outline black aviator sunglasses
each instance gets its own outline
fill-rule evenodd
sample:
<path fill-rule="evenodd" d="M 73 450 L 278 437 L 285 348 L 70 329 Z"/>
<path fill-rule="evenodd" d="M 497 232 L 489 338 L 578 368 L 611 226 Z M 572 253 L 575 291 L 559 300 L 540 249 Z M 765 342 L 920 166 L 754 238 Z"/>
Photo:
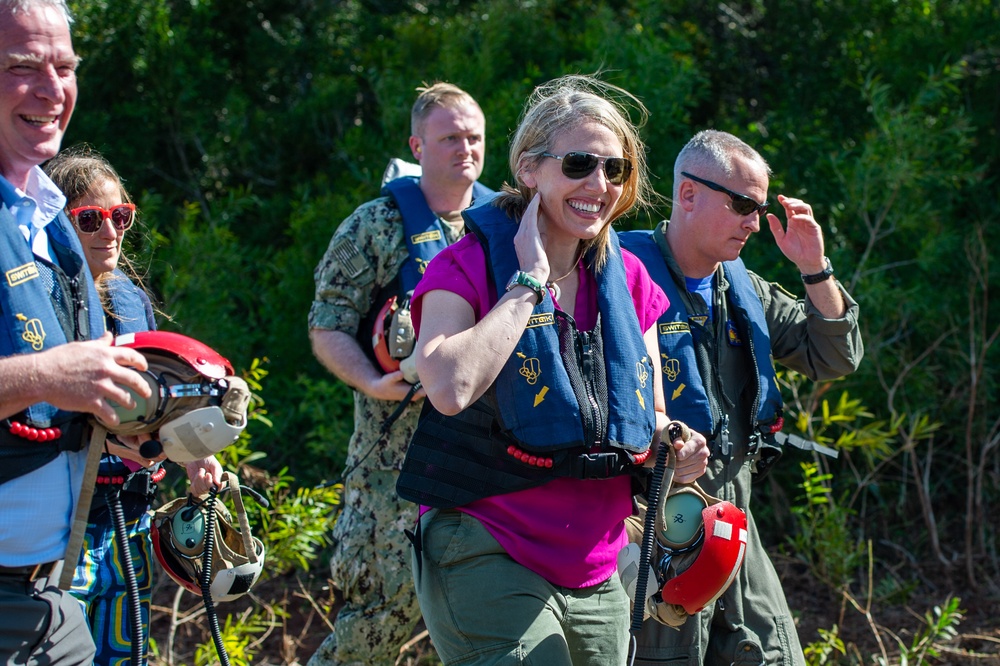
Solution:
<path fill-rule="evenodd" d="M 732 209 L 738 214 L 744 216 L 748 215 L 756 211 L 763 217 L 767 210 L 770 202 L 758 203 L 753 199 L 745 195 L 734 192 L 714 182 L 704 179 L 698 177 L 686 172 L 681 172 L 681 175 L 704 185 L 713 190 L 727 194 L 732 199 Z"/>
<path fill-rule="evenodd" d="M 584 152 L 569 152 L 562 156 L 558 156 L 547 152 L 541 156 L 560 160 L 563 174 L 568 178 L 576 180 L 585 178 L 595 171 L 597 167 L 603 163 L 604 172 L 608 182 L 617 185 L 623 184 L 629 177 L 633 168 L 631 160 L 623 157 L 606 157 Z"/>

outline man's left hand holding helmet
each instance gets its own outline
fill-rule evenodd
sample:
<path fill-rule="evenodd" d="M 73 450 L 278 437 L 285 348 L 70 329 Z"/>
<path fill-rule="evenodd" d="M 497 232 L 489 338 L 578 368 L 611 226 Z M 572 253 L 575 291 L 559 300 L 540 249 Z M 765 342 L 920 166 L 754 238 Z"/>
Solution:
<path fill-rule="evenodd" d="M 203 343 L 183 335 L 161 331 L 151 331 L 120 336 L 115 341 L 115 346 L 132 348 L 143 354 L 149 367 L 141 374 L 149 386 L 151 394 L 147 399 L 131 391 L 135 404 L 133 408 L 117 407 L 118 424 L 105 424 L 129 452 L 128 458 L 136 459 L 135 448 L 138 444 L 139 462 L 168 459 L 194 467 L 195 477 L 212 485 L 208 476 L 221 480 L 221 470 L 206 463 L 209 458 L 234 442 L 246 426 L 250 392 L 245 380 L 235 375 L 230 362 Z M 153 434 L 159 437 L 160 448 L 150 439 Z M 196 486 L 191 491 L 198 495 Z"/>

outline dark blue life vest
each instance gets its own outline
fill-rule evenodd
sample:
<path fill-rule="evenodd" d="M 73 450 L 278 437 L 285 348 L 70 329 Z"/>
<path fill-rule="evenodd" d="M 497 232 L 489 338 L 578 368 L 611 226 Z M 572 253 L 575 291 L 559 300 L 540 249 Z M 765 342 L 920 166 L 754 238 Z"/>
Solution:
<path fill-rule="evenodd" d="M 396 203 L 403 218 L 404 235 L 409 255 L 400 270 L 401 292 L 405 294 L 412 291 L 422 276 L 428 262 L 448 245 L 441 220 L 429 207 L 422 191 L 419 186 L 420 178 L 412 176 L 404 176 L 388 182 L 382 188 L 382 195 L 391 197 Z M 473 202 L 494 193 L 493 190 L 477 182 L 473 183 Z"/>
<path fill-rule="evenodd" d="M 0 334 L 0 357 L 41 352 L 71 341 L 99 338 L 105 331 L 103 312 L 79 240 L 64 213 L 46 227 L 55 264 L 38 258 L 33 254 L 9 209 L 4 205 L 0 210 L 0 266 L 4 274 L 0 284 L 0 318 L 3 330 Z M 32 471 L 51 461 L 62 451 L 79 449 L 82 445 L 83 418 L 78 414 L 61 410 L 47 403 L 37 403 L 0 425 L 0 483 Z M 59 439 L 42 443 L 25 440 L 8 432 L 12 419 L 34 428 L 58 427 L 63 433 Z"/>
<path fill-rule="evenodd" d="M 156 326 L 152 308 L 148 295 L 136 285 L 121 271 L 116 268 L 105 284 L 110 304 L 111 313 L 108 318 L 108 327 L 116 336 L 126 334 L 156 330 Z"/>
<path fill-rule="evenodd" d="M 596 432 L 585 432 L 591 419 L 584 415 L 593 408 L 575 395 L 560 349 L 560 328 L 556 323 L 555 306 L 549 294 L 537 305 L 521 338 L 493 385 L 500 409 L 498 417 L 502 427 L 529 450 L 541 452 L 581 446 L 608 446 L 636 453 L 648 450 L 654 429 L 652 367 L 628 287 L 616 234 L 611 231 L 609 257 L 597 278 L 600 328 L 610 334 L 601 336 L 609 413 L 606 429 L 597 417 Z M 520 268 L 513 241 L 519 225 L 501 210 L 488 202 L 468 209 L 465 214 L 469 229 L 475 233 L 486 250 L 494 285 L 503 285 Z M 587 367 L 597 361 L 592 355 L 593 336 L 587 332 L 575 331 L 584 367 L 584 381 L 590 384 Z M 588 387 L 588 392 L 599 391 L 605 387 Z"/>
<path fill-rule="evenodd" d="M 481 498 L 541 485 L 555 477 L 603 478 L 639 472 L 633 456 L 648 451 L 655 430 L 654 387 L 655 375 L 632 302 L 617 240 L 611 232 L 608 262 L 597 276 L 598 319 L 593 331 L 578 331 L 570 315 L 556 310 L 549 295 L 535 308 L 516 347 L 487 394 L 468 409 L 452 417 L 442 416 L 427 401 L 407 453 L 396 489 L 404 499 L 436 507 L 460 506 Z M 484 247 L 493 284 L 502 286 L 519 267 L 512 241 L 519 225 L 488 199 L 463 212 L 467 225 Z M 511 447 L 537 457 L 551 459 L 552 466 L 540 469 L 511 456 Z"/>
<path fill-rule="evenodd" d="M 711 438 L 721 426 L 721 414 L 712 415 L 705 386 L 696 361 L 694 340 L 689 322 L 690 314 L 651 231 L 630 231 L 620 234 L 621 244 L 635 254 L 645 265 L 652 279 L 663 289 L 670 301 L 670 308 L 657 322 L 664 392 L 668 416 L 681 421 Z M 730 328 L 728 335 L 735 336 L 731 343 L 745 345 L 755 368 L 756 378 L 756 393 L 752 412 L 756 419 L 751 431 L 757 434 L 761 425 L 773 423 L 781 412 L 782 400 L 770 355 L 771 344 L 762 304 L 741 259 L 722 263 L 725 277 L 730 286 L 727 295 L 735 328 Z"/>
<path fill-rule="evenodd" d="M 45 228 L 58 265 L 52 265 L 35 257 L 9 210 L 5 207 L 0 210 L 0 262 L 5 276 L 0 283 L 0 308 L 4 330 L 0 337 L 0 357 L 40 352 L 70 341 L 93 339 L 101 336 L 105 330 L 103 312 L 78 239 L 64 213 Z M 68 420 L 72 417 L 45 402 L 28 407 L 27 416 L 34 427 L 45 427 Z M 59 302 L 54 304 L 52 286 L 55 282 L 59 284 Z"/>

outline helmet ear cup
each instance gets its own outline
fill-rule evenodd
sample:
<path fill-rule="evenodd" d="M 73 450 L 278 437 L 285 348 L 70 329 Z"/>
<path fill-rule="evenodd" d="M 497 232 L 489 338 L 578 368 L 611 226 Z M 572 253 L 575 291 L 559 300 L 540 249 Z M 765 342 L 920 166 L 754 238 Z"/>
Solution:
<path fill-rule="evenodd" d="M 188 506 L 174 514 L 170 521 L 170 538 L 175 549 L 184 554 L 192 557 L 201 555 L 203 551 L 205 534 L 205 515 L 200 508 L 193 506 Z"/>
<path fill-rule="evenodd" d="M 232 472 L 225 472 L 223 482 L 223 489 L 236 507 L 232 515 L 219 494 L 214 503 L 213 545 L 210 578 L 210 594 L 215 601 L 231 601 L 245 594 L 256 582 L 263 571 L 265 551 L 262 541 L 252 536 L 237 477 Z M 182 587 L 196 594 L 203 594 L 201 586 L 209 515 L 203 503 L 209 495 L 203 495 L 200 499 L 178 498 L 166 504 L 155 512 L 151 533 L 155 555 L 168 576 Z M 256 499 L 256 493 L 249 491 Z"/>
<path fill-rule="evenodd" d="M 663 503 L 662 516 L 662 522 L 658 521 L 656 533 L 657 538 L 661 545 L 674 550 L 684 548 L 693 544 L 700 535 L 703 529 L 703 523 L 702 512 L 707 505 L 706 499 L 689 487 L 679 486 L 677 490 L 669 495 Z"/>
<path fill-rule="evenodd" d="M 144 398 L 128 387 L 120 387 L 128 392 L 135 403 L 134 408 L 128 408 L 117 403 L 112 400 L 108 401 L 118 416 L 120 424 L 137 423 L 145 423 L 151 421 L 156 414 L 161 400 L 160 387 L 154 375 L 148 372 L 143 372 L 139 374 L 150 387 L 151 393 L 150 398 Z"/>

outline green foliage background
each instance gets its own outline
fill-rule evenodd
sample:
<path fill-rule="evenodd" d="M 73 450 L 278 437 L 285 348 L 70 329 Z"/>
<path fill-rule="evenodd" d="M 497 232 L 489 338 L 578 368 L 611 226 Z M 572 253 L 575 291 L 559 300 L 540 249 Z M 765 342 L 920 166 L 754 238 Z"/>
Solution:
<path fill-rule="evenodd" d="M 850 455 L 833 462 L 835 494 L 860 493 L 867 511 L 869 539 L 896 541 L 920 558 L 927 550 L 916 484 L 926 489 L 931 506 L 963 508 L 938 514 L 940 531 L 996 579 L 996 521 L 962 537 L 966 512 L 986 517 L 1000 509 L 998 308 L 991 308 L 996 281 L 1000 87 L 1000 6 L 993 0 L 655 0 L 244 0 L 87 0 L 73 3 L 75 44 L 84 61 L 79 70 L 80 100 L 65 143 L 89 142 L 109 156 L 138 200 L 146 233 L 133 239 L 172 328 L 204 340 L 244 367 L 264 356 L 270 373 L 264 395 L 274 427 L 253 433 L 272 471 L 285 467 L 305 486 L 338 476 L 352 426 L 351 394 L 320 367 L 310 353 L 305 320 L 313 292 L 312 272 L 338 223 L 359 204 L 377 195 L 379 178 L 389 157 L 406 157 L 410 105 L 421 82 L 451 80 L 478 98 L 488 119 L 485 182 L 496 187 L 507 178 L 507 138 L 532 86 L 562 74 L 597 72 L 641 97 L 652 113 L 643 132 L 657 191 L 669 197 L 674 156 L 695 130 L 711 127 L 732 131 L 759 149 L 774 168 L 771 196 L 783 193 L 808 199 L 827 232 L 828 252 L 840 278 L 861 304 L 867 357 L 860 372 L 839 385 L 888 422 L 906 413 L 945 426 L 907 450 L 905 432 L 889 444 L 905 453 L 862 475 Z M 802 293 L 797 276 L 764 229 L 743 253 L 750 267 Z M 763 495 L 794 483 L 797 465 L 786 465 Z M 649 228 L 669 212 L 640 213 L 622 225 Z M 933 469 L 926 483 L 912 475 L 911 454 Z"/>

